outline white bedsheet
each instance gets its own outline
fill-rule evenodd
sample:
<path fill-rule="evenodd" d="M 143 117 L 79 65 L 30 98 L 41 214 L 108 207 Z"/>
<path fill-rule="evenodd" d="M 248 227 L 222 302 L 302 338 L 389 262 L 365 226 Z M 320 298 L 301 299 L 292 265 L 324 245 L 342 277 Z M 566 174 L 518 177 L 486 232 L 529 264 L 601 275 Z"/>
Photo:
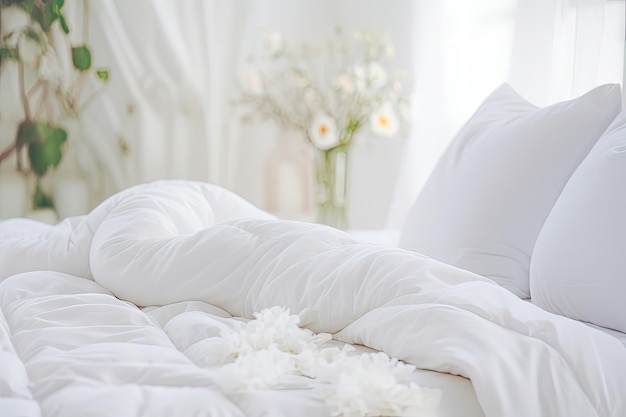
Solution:
<path fill-rule="evenodd" d="M 218 188 L 204 184 L 173 181 L 137 186 L 109 199 L 90 214 L 47 229 L 32 227 L 29 237 L 11 221 L 0 223 L 0 278 L 22 271 L 40 271 L 13 276 L 1 283 L 3 354 L 2 393 L 1 407 L 14 407 L 18 402 L 29 412 L 41 408 L 44 415 L 73 415 L 67 410 L 81 410 L 83 415 L 160 415 L 175 407 L 178 415 L 191 415 L 204 407 L 212 407 L 213 415 L 264 415 L 262 410 L 270 404 L 284 411 L 275 410 L 266 415 L 324 415 L 324 406 L 302 387 L 297 396 L 288 390 L 260 392 L 232 400 L 221 393 L 200 361 L 207 352 L 187 350 L 190 342 L 211 329 L 216 317 L 252 317 L 253 312 L 278 305 L 305 316 L 305 325 L 313 331 L 332 333 L 337 341 L 380 350 L 430 372 L 415 372 L 424 386 L 446 386 L 439 416 L 452 416 L 467 407 L 463 415 L 480 415 L 480 410 L 472 409 L 473 389 L 485 416 L 517 416 L 620 417 L 626 414 L 626 349 L 617 339 L 575 321 L 544 312 L 484 278 L 404 250 L 360 243 L 348 234 L 319 225 L 279 221 Z M 178 413 L 180 398 L 188 408 Z"/>

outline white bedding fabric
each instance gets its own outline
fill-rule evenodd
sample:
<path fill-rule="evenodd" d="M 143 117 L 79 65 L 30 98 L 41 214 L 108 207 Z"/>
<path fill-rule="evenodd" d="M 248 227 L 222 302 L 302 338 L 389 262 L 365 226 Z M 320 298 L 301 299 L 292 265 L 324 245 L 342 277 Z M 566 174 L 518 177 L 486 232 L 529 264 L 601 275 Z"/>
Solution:
<path fill-rule="evenodd" d="M 276 220 L 223 189 L 203 183 L 167 181 L 133 187 L 109 199 L 89 215 L 49 227 L 22 220 L 0 222 L 0 279 L 12 276 L 0 283 L 0 348 L 0 415 L 51 416 L 84 415 L 130 416 L 191 415 L 233 416 L 246 415 L 328 415 L 328 410 L 299 381 L 289 390 L 266 390 L 235 398 L 222 395 L 204 362 L 211 351 L 201 341 L 216 334 L 229 316 L 252 318 L 253 312 L 279 305 L 305 317 L 304 325 L 313 331 L 332 333 L 337 341 L 380 350 L 430 372 L 418 371 L 415 378 L 426 387 L 440 387 L 444 393 L 438 416 L 514 416 L 620 417 L 626 415 L 626 349 L 616 338 L 569 319 L 545 312 L 486 279 L 409 251 L 362 243 L 345 233 L 319 225 Z M 483 412 L 476 405 L 472 388 Z"/>

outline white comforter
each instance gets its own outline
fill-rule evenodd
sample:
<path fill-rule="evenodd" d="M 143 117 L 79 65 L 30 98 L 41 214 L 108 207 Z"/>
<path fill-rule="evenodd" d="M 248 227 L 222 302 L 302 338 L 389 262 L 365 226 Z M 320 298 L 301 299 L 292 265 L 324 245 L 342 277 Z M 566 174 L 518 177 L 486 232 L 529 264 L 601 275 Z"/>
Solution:
<path fill-rule="evenodd" d="M 436 386 L 444 391 L 439 416 L 480 415 L 467 380 L 447 374 L 468 377 L 485 417 L 515 416 L 622 417 L 626 414 L 626 349 L 618 340 L 577 322 L 542 311 L 486 279 L 408 251 L 360 243 L 345 233 L 319 225 L 279 221 L 221 188 L 202 183 L 172 181 L 136 186 L 109 199 L 87 216 L 69 219 L 53 227 L 18 219 L 0 222 L 0 340 L 0 415 L 49 416 L 99 415 L 116 416 L 197 415 L 228 416 L 251 415 L 327 415 L 324 404 L 309 394 L 302 380 L 284 389 L 228 397 L 219 390 L 206 358 L 212 351 L 202 340 L 215 336 L 236 317 L 252 318 L 253 312 L 279 305 L 301 315 L 307 329 L 331 333 L 336 341 L 377 349 L 423 369 L 443 373 L 445 384 L 429 371 L 415 377 L 426 386 Z"/>

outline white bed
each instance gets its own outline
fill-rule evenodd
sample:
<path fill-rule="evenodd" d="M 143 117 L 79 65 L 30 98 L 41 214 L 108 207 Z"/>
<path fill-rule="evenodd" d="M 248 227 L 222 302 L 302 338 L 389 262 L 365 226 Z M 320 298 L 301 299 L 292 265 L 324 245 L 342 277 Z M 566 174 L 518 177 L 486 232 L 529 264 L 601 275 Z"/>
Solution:
<path fill-rule="evenodd" d="M 567 290 L 567 284 L 554 263 L 576 258 L 577 241 L 561 233 L 573 228 L 561 219 L 579 223 L 574 206 L 599 230 L 608 221 L 615 232 L 624 229 L 624 147 L 626 143 L 626 113 L 620 113 L 620 87 L 606 85 L 576 100 L 540 109 L 525 103 L 506 85 L 489 97 L 457 137 L 431 177 L 398 241 L 403 248 L 372 243 L 373 235 L 354 235 L 316 224 L 278 220 L 225 189 L 201 182 L 161 181 L 136 186 L 111 197 L 87 215 L 67 219 L 53 226 L 21 218 L 0 222 L 0 416 L 346 416 L 377 415 L 493 417 L 510 416 L 623 417 L 626 413 L 626 311 L 612 294 L 624 294 L 623 260 L 603 244 L 603 239 L 623 252 L 625 235 L 585 234 L 585 242 L 597 251 L 575 268 L 595 283 L 587 292 L 594 302 L 577 304 L 579 292 Z M 590 216 L 589 208 L 574 203 L 589 184 L 613 197 L 607 202 L 595 200 L 602 216 Z M 479 164 L 477 184 L 469 185 L 472 164 Z M 469 187 L 477 197 L 454 202 Z M 532 168 L 509 178 L 510 170 L 528 166 L 531 157 Z M 603 275 L 590 277 L 585 268 L 597 268 Z M 603 180 L 585 181 L 600 172 L 608 175 Z M 495 140 L 498 158 L 489 158 Z M 532 149 L 541 142 L 541 159 Z"/>

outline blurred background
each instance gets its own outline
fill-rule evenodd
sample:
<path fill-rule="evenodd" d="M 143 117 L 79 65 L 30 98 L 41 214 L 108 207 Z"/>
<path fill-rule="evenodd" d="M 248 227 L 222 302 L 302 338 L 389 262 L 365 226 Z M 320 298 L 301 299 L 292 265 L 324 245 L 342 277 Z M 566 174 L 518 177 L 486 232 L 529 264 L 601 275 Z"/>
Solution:
<path fill-rule="evenodd" d="M 364 74 L 373 89 L 378 83 L 409 104 L 377 118 L 380 127 L 398 119 L 401 128 L 377 135 L 376 124 L 355 130 L 342 180 L 345 187 L 345 227 L 353 229 L 399 229 L 409 208 L 446 145 L 487 95 L 505 81 L 537 107 L 575 97 L 602 83 L 623 83 L 624 49 L 624 1 L 609 0 L 297 0 L 73 0 L 2 1 L 0 61 L 0 156 L 0 218 L 33 215 L 34 208 L 48 209 L 47 222 L 84 213 L 115 192 L 135 184 L 160 179 L 188 179 L 214 182 L 285 218 L 316 221 L 317 175 L 310 126 L 294 129 L 269 118 L 245 118 L 253 101 L 241 100 L 243 94 L 274 87 L 257 76 L 261 70 L 281 72 L 276 59 L 288 57 L 286 50 L 313 54 L 316 75 L 338 67 L 315 47 L 326 47 L 338 29 L 354 42 L 371 32 L 381 34 L 387 43 L 384 66 L 345 67 L 345 74 Z M 349 78 L 338 88 L 335 77 L 327 83 L 328 91 L 353 92 Z M 331 123 L 317 126 L 319 133 L 350 131 Z M 286 91 L 275 90 L 275 101 Z M 314 91 L 325 94 L 324 83 Z M 301 102 L 308 103 L 304 89 Z"/>

